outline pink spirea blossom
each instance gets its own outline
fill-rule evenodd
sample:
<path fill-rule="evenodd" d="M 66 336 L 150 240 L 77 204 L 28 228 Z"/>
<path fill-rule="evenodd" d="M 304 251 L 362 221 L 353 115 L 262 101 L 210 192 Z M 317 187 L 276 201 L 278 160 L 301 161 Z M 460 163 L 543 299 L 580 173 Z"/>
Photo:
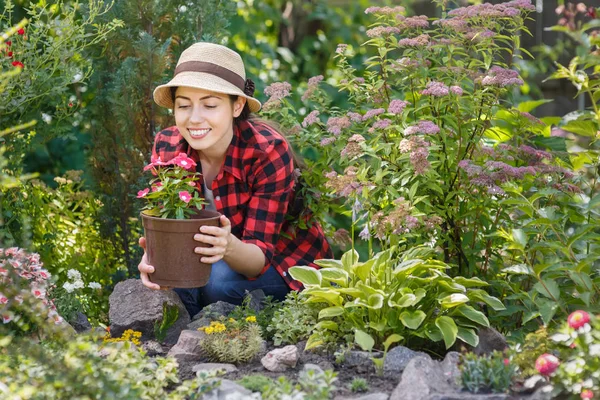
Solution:
<path fill-rule="evenodd" d="M 460 32 L 467 30 L 468 26 L 468 21 L 464 19 L 458 18 L 451 18 L 447 19 L 440 19 L 433 22 L 433 25 L 440 25 L 443 27 L 448 28 L 455 31 Z"/>
<path fill-rule="evenodd" d="M 388 128 L 391 124 L 391 120 L 387 119 L 383 119 L 378 121 L 377 121 L 373 124 L 371 128 L 369 128 L 368 132 L 372 133 L 379 129 L 384 129 Z"/>
<path fill-rule="evenodd" d="M 361 122 L 362 120 L 362 115 L 358 113 L 354 112 L 348 112 L 347 115 L 350 119 L 350 121 L 355 122 Z"/>
<path fill-rule="evenodd" d="M 150 190 L 151 189 L 148 188 L 138 191 L 137 196 L 137 198 L 142 198 L 146 196 L 149 192 Z"/>
<path fill-rule="evenodd" d="M 388 107 L 388 113 L 393 114 L 401 114 L 405 108 L 409 103 L 410 102 L 395 99 L 391 101 Z"/>
<path fill-rule="evenodd" d="M 450 11 L 448 15 L 452 17 L 458 17 L 471 19 L 472 18 L 482 19 L 514 17 L 520 13 L 520 10 L 531 11 L 535 10 L 535 6 L 532 5 L 530 0 L 515 0 L 504 3 L 494 4 L 486 3 L 458 8 Z"/>
<path fill-rule="evenodd" d="M 430 36 L 426 34 L 422 34 L 418 36 L 413 38 L 405 38 L 398 41 L 398 46 L 401 47 L 424 47 L 428 45 L 430 40 Z"/>
<path fill-rule="evenodd" d="M 320 143 L 322 146 L 326 146 L 331 144 L 336 141 L 336 137 L 327 137 L 329 138 L 325 138 L 321 139 Z"/>
<path fill-rule="evenodd" d="M 330 117 L 327 122 L 327 131 L 337 136 L 341 133 L 342 130 L 348 128 L 351 124 L 349 118 L 345 116 L 340 117 Z"/>
<path fill-rule="evenodd" d="M 425 147 L 421 147 L 416 149 L 410 153 L 410 161 L 415 171 L 415 175 L 422 175 L 429 169 L 430 165 L 429 161 L 427 159 L 429 155 L 429 150 Z"/>
<path fill-rule="evenodd" d="M 453 85 L 455 86 L 450 86 L 450 91 L 455 94 L 459 96 L 461 96 L 463 93 L 463 89 L 461 87 L 457 86 Z"/>
<path fill-rule="evenodd" d="M 437 134 L 441 130 L 436 124 L 431 121 L 425 120 L 420 120 L 417 125 L 409 126 L 404 130 L 404 134 L 407 136 L 413 135 L 419 133 L 427 135 Z"/>
<path fill-rule="evenodd" d="M 265 88 L 264 93 L 269 96 L 271 101 L 279 100 L 289 96 L 292 87 L 290 83 L 286 82 L 275 82 Z"/>
<path fill-rule="evenodd" d="M 318 116 L 320 114 L 318 110 L 312 110 L 303 121 L 301 126 L 305 128 L 313 124 L 318 122 L 319 120 Z"/>
<path fill-rule="evenodd" d="M 365 10 L 365 14 L 371 14 L 390 15 L 394 15 L 404 13 L 405 9 L 405 8 L 401 6 L 391 7 L 386 6 L 384 7 L 370 7 Z"/>
<path fill-rule="evenodd" d="M 338 54 L 343 54 L 347 49 L 348 45 L 346 44 L 338 44 L 336 50 L 334 51 Z"/>
<path fill-rule="evenodd" d="M 519 76 L 518 71 L 502 68 L 498 66 L 493 66 L 488 72 L 486 76 L 482 78 L 481 83 L 484 86 L 498 86 L 503 87 L 513 85 L 523 85 L 523 80 Z"/>
<path fill-rule="evenodd" d="M 579 310 L 570 314 L 567 319 L 569 327 L 573 328 L 574 329 L 578 329 L 586 325 L 590 320 L 590 316 L 587 312 L 580 310 Z"/>
<path fill-rule="evenodd" d="M 301 99 L 304 101 L 308 100 L 314 93 L 317 90 L 319 82 L 320 82 L 324 79 L 323 75 L 319 75 L 317 76 L 311 77 L 308 81 L 308 87 L 306 91 L 302 96 Z"/>
<path fill-rule="evenodd" d="M 363 121 L 365 121 L 377 115 L 381 114 L 385 112 L 385 109 L 381 108 L 376 108 L 378 109 L 372 109 L 367 111 L 362 118 Z"/>
<path fill-rule="evenodd" d="M 377 26 L 377 27 L 370 29 L 366 32 L 367 36 L 371 38 L 388 36 L 393 34 L 397 34 L 400 33 L 400 29 L 396 27 L 384 26 Z"/>
<path fill-rule="evenodd" d="M 555 356 L 551 354 L 547 353 L 540 355 L 537 359 L 535 363 L 535 368 L 540 374 L 544 376 L 548 376 L 552 374 L 556 370 L 560 364 L 559 359 Z"/>
<path fill-rule="evenodd" d="M 428 28 L 429 26 L 428 17 L 424 15 L 416 16 L 406 18 L 402 16 L 397 17 L 399 27 L 403 29 L 407 29 Z"/>
<path fill-rule="evenodd" d="M 180 191 L 178 194 L 180 199 L 186 203 L 189 203 L 192 197 L 188 191 Z"/>
<path fill-rule="evenodd" d="M 423 95 L 428 95 L 436 97 L 441 97 L 449 95 L 449 87 L 442 82 L 436 81 L 432 81 L 427 83 L 426 88 L 420 92 Z"/>

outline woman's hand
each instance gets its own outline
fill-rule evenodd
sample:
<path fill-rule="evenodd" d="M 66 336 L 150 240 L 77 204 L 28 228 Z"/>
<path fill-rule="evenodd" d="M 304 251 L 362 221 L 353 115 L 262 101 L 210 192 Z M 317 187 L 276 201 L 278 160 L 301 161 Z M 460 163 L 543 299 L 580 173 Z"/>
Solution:
<path fill-rule="evenodd" d="M 213 264 L 222 259 L 231 252 L 234 243 L 233 236 L 231 233 L 231 223 L 227 217 L 223 215 L 220 218 L 220 227 L 212 226 L 201 226 L 199 235 L 195 233 L 194 240 L 207 244 L 212 245 L 212 247 L 196 247 L 195 252 L 202 255 L 201 262 L 209 264 Z"/>
<path fill-rule="evenodd" d="M 164 290 L 171 289 L 168 287 L 162 287 L 157 284 L 153 283 L 149 280 L 148 274 L 154 272 L 154 266 L 148 265 L 146 249 L 146 241 L 144 236 L 139 239 L 139 245 L 144 249 L 144 253 L 141 261 L 138 266 L 138 270 L 140 271 L 140 277 L 144 286 L 149 287 L 147 288 L 158 290 L 162 289 Z"/>

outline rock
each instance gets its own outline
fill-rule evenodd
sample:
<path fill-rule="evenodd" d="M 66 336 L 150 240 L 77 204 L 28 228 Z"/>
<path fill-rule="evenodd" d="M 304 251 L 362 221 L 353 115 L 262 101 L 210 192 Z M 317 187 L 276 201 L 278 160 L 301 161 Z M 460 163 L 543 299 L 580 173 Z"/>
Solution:
<path fill-rule="evenodd" d="M 224 317 L 231 313 L 235 309 L 236 305 L 221 301 L 218 301 L 205 307 L 197 314 L 193 318 L 194 321 L 202 318 L 206 318 L 210 320 L 215 320 L 222 316 Z"/>
<path fill-rule="evenodd" d="M 223 379 L 218 387 L 207 393 L 201 398 L 204 400 L 240 400 L 259 399 L 261 398 L 259 393 L 254 394 L 249 390 L 238 384 L 230 380 Z"/>
<path fill-rule="evenodd" d="M 324 372 L 322 368 L 315 364 L 308 363 L 303 366 L 303 372 L 308 372 L 306 371 L 314 370 L 316 374 L 323 374 Z"/>
<path fill-rule="evenodd" d="M 381 393 L 377 392 L 379 393 L 373 393 L 365 395 L 358 397 L 353 397 L 337 396 L 333 399 L 335 400 L 387 400 L 389 399 L 389 395 L 385 393 Z"/>
<path fill-rule="evenodd" d="M 152 340 L 150 340 L 142 343 L 142 348 L 147 354 L 147 356 L 162 356 L 166 354 L 167 352 L 161 345 L 161 344 L 156 341 Z"/>
<path fill-rule="evenodd" d="M 548 384 L 548 382 L 543 376 L 539 375 L 534 375 L 525 380 L 521 389 L 521 393 L 532 393 L 536 391 L 544 386 Z"/>
<path fill-rule="evenodd" d="M 142 332 L 142 340 L 154 339 L 154 327 L 162 321 L 163 307 L 164 302 L 172 306 L 177 306 L 179 313 L 178 319 L 168 330 L 164 342 L 168 344 L 176 343 L 180 333 L 189 323 L 190 319 L 185 307 L 176 293 L 171 290 L 153 290 L 145 287 L 139 279 L 130 279 L 117 284 L 109 298 L 109 315 L 111 336 L 120 337 L 125 330 L 130 329 Z"/>
<path fill-rule="evenodd" d="M 80 333 L 85 332 L 92 329 L 92 327 L 86 315 L 80 312 L 77 312 L 75 320 L 70 322 L 70 325 L 74 328 L 77 333 Z"/>
<path fill-rule="evenodd" d="M 510 395 L 504 394 L 474 394 L 466 392 L 460 392 L 462 393 L 446 394 L 434 394 L 427 398 L 427 400 L 510 400 L 514 398 Z"/>
<path fill-rule="evenodd" d="M 460 385 L 460 380 L 461 374 L 460 370 L 458 366 L 460 361 L 461 355 L 457 352 L 452 351 L 447 353 L 444 359 L 441 364 L 442 372 L 449 382 L 454 383 L 458 388 Z"/>
<path fill-rule="evenodd" d="M 344 354 L 343 364 L 348 367 L 353 367 L 360 371 L 365 371 L 370 370 L 374 368 L 374 364 L 371 359 L 372 355 L 368 352 L 364 351 L 359 351 L 351 350 Z"/>
<path fill-rule="evenodd" d="M 168 353 L 168 356 L 174 357 L 179 363 L 193 361 L 198 361 L 202 360 L 202 351 L 200 345 L 201 341 L 206 335 L 204 332 L 195 330 L 183 330 L 176 345 L 172 347 Z"/>
<path fill-rule="evenodd" d="M 193 366 L 192 369 L 193 372 L 202 371 L 210 371 L 215 370 L 224 371 L 225 373 L 237 371 L 238 370 L 236 366 L 232 364 L 222 363 L 201 363 Z"/>
<path fill-rule="evenodd" d="M 403 346 L 398 346 L 393 348 L 387 353 L 386 358 L 384 362 L 384 374 L 397 374 L 403 371 L 410 360 L 418 356 L 421 356 L 427 358 L 431 358 L 426 353 L 420 352 L 416 352 L 407 348 Z"/>
<path fill-rule="evenodd" d="M 264 291 L 261 289 L 257 289 L 247 293 L 247 296 L 250 296 L 250 300 L 249 307 L 254 310 L 257 314 L 264 309 L 264 302 L 266 298 Z"/>
<path fill-rule="evenodd" d="M 210 324 L 211 320 L 207 318 L 198 318 L 189 323 L 186 328 L 188 330 L 198 330 L 198 328 L 211 325 Z"/>
<path fill-rule="evenodd" d="M 390 400 L 421 400 L 430 399 L 433 394 L 454 394 L 458 392 L 459 388 L 451 375 L 447 375 L 449 371 L 445 372 L 442 363 L 437 362 L 425 357 L 418 356 L 409 361 L 404 370 L 399 383 L 390 396 Z"/>
<path fill-rule="evenodd" d="M 275 349 L 266 354 L 261 360 L 262 365 L 268 370 L 274 372 L 282 372 L 286 370 L 290 367 L 295 367 L 297 363 L 298 359 L 298 351 L 296 345 L 289 345 L 282 348 Z"/>
<path fill-rule="evenodd" d="M 531 396 L 527 397 L 527 400 L 550 400 L 553 398 L 552 395 L 552 386 L 550 385 L 546 385 L 536 390 Z"/>
<path fill-rule="evenodd" d="M 481 327 L 478 333 L 479 338 L 479 342 L 477 346 L 471 351 L 477 355 L 491 354 L 495 350 L 502 351 L 509 347 L 506 340 L 503 335 L 493 328 Z"/>

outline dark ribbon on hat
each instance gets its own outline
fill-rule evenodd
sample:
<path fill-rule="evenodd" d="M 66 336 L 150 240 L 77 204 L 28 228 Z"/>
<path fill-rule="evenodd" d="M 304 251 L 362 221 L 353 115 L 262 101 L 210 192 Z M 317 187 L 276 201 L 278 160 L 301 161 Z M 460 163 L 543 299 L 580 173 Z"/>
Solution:
<path fill-rule="evenodd" d="M 238 88 L 246 94 L 246 89 L 249 85 L 247 81 L 251 81 L 252 91 L 254 93 L 254 83 L 249 79 L 245 81 L 241 76 L 230 70 L 219 65 L 208 62 L 198 61 L 187 61 L 178 65 L 175 70 L 175 75 L 176 75 L 182 72 L 198 72 L 211 74 L 225 80 Z"/>

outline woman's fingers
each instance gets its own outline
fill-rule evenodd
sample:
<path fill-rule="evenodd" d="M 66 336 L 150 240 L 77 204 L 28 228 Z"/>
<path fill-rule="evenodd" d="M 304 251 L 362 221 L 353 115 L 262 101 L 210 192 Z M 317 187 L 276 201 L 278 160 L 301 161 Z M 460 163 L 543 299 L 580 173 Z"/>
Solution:
<path fill-rule="evenodd" d="M 149 265 L 148 264 L 146 251 L 146 242 L 144 237 L 139 238 L 139 245 L 144 249 L 144 253 L 141 261 L 138 265 L 138 269 L 140 272 L 140 277 L 143 285 L 151 289 L 159 290 L 161 289 L 160 285 L 153 283 L 149 280 L 148 274 L 154 272 L 154 267 Z"/>
<path fill-rule="evenodd" d="M 214 236 L 199 234 L 195 234 L 194 237 L 195 240 L 201 242 L 215 246 L 226 246 L 227 242 L 226 238 L 222 236 Z"/>

